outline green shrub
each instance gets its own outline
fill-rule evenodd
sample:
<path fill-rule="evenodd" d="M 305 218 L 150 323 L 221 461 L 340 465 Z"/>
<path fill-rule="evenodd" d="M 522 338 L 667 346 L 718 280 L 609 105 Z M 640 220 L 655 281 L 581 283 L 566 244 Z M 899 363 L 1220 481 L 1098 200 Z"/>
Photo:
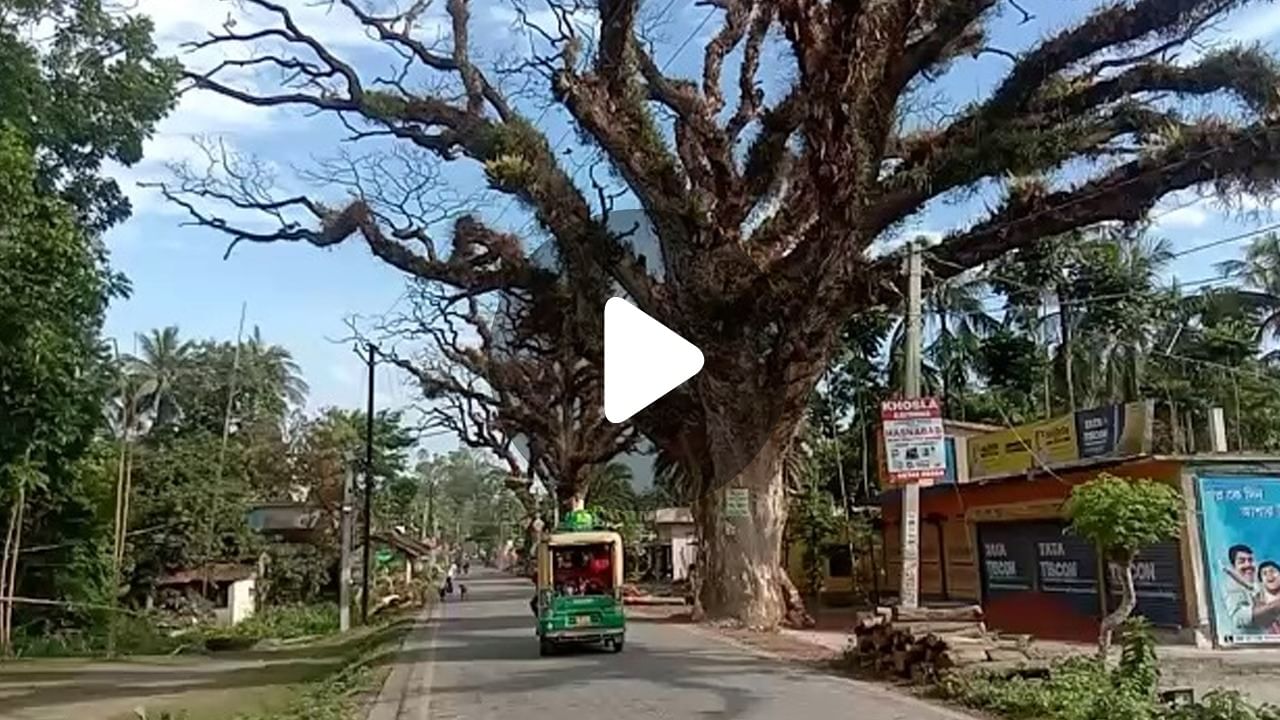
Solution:
<path fill-rule="evenodd" d="M 1155 699 L 1159 674 L 1152 635 L 1144 622 L 1134 621 L 1127 624 L 1124 632 L 1122 661 L 1115 671 L 1111 671 L 1097 658 L 1073 658 L 1055 665 L 1047 678 L 1003 678 L 997 677 L 949 678 L 941 685 L 944 696 L 967 706 L 992 712 L 1016 720 L 1109 720 L 1114 717 L 1129 720 L 1151 720 L 1160 717 L 1160 709 Z"/>
<path fill-rule="evenodd" d="M 337 604 L 315 604 L 313 605 L 288 605 L 265 608 L 230 629 L 228 634 L 243 638 L 264 639 L 285 639 L 332 634 L 339 630 L 339 614 Z"/>
<path fill-rule="evenodd" d="M 102 617 L 90 627 L 29 630 L 25 628 L 15 628 L 14 643 L 16 654 L 21 657 L 63 657 L 105 655 L 109 649 L 111 628 L 109 621 Z M 115 652 L 121 655 L 145 655 L 168 654 L 181 646 L 181 641 L 169 636 L 151 616 L 131 615 L 121 613 L 116 620 Z"/>
<path fill-rule="evenodd" d="M 1280 708 L 1268 705 L 1252 706 L 1239 693 L 1224 691 L 1208 693 L 1198 702 L 1174 708 L 1165 707 L 1155 698 L 1160 673 L 1152 636 L 1144 621 L 1134 620 L 1126 624 L 1121 662 L 1113 672 L 1096 658 L 1072 658 L 1053 667 L 1048 678 L 1036 679 L 985 677 L 947 677 L 939 688 L 944 697 L 964 705 L 1015 720 L 1280 720 Z"/>
<path fill-rule="evenodd" d="M 1232 691 L 1217 691 L 1206 694 L 1199 702 L 1168 711 L 1162 716 L 1162 720 L 1280 720 L 1280 708 L 1271 705 L 1251 706 L 1239 693 Z"/>

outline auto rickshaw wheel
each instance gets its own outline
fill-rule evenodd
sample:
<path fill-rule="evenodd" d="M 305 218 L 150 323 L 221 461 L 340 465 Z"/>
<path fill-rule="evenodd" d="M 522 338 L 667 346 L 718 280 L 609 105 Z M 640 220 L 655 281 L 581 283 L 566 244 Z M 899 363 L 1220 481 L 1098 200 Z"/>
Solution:
<path fill-rule="evenodd" d="M 540 639 L 540 656 L 545 657 L 553 655 L 556 649 L 554 643 L 547 639 Z"/>
<path fill-rule="evenodd" d="M 622 651 L 624 646 L 624 637 L 618 637 L 610 641 L 610 650 L 614 653 L 618 653 Z"/>

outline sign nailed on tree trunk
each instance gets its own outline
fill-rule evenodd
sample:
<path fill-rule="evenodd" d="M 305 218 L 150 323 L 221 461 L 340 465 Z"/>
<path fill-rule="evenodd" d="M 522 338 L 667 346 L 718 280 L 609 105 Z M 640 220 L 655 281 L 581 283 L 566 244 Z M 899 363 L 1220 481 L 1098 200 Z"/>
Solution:
<path fill-rule="evenodd" d="M 749 489 L 745 488 L 729 488 L 726 493 L 725 508 L 725 517 L 733 519 L 739 519 L 748 517 L 750 513 L 750 498 Z"/>
<path fill-rule="evenodd" d="M 945 475 L 946 467 L 944 432 L 939 401 L 931 396 L 921 398 L 888 400 L 882 403 L 881 414 L 885 447 L 884 448 L 889 482 L 894 484 L 941 478 Z"/>

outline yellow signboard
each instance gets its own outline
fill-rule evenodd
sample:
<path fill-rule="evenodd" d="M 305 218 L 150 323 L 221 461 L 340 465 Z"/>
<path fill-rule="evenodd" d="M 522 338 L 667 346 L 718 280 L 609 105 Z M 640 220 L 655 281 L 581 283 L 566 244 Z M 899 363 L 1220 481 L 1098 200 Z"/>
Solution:
<path fill-rule="evenodd" d="M 1056 418 L 967 439 L 968 480 L 1023 474 L 1038 467 L 1053 466 L 1080 460 L 1142 454 L 1150 451 L 1153 420 L 1153 403 L 1147 399 L 1119 405 L 1111 405 L 1092 408 Z"/>
<path fill-rule="evenodd" d="M 1052 465 L 1074 461 L 1079 457 L 1074 416 L 1068 415 L 999 432 L 968 438 L 969 479 L 1018 474 L 1042 465 Z"/>

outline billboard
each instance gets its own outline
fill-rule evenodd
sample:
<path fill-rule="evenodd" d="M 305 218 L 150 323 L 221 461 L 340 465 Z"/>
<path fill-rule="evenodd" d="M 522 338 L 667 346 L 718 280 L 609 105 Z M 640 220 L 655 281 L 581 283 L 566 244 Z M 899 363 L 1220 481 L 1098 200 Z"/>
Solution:
<path fill-rule="evenodd" d="M 888 481 L 892 484 L 941 479 L 946 475 L 946 458 L 941 406 L 936 397 L 889 400 L 883 402 L 881 408 L 882 429 Z"/>
<path fill-rule="evenodd" d="M 1236 476 L 1232 477 L 1202 477 L 1197 480 L 1206 568 L 1213 612 L 1214 633 L 1218 643 L 1222 646 L 1280 644 L 1280 477 Z"/>
<path fill-rule="evenodd" d="M 1071 461 L 1078 458 L 1075 422 L 1072 416 L 1064 416 L 1044 421 L 1028 424 L 1007 430 L 974 437 L 968 440 L 970 479 L 1016 474 L 1027 471 L 1042 463 L 1052 465 Z"/>
<path fill-rule="evenodd" d="M 968 450 L 969 480 L 1021 474 L 1041 466 L 1054 466 L 1088 458 L 1118 457 L 1143 453 L 1150 451 L 1153 405 L 1149 400 L 1090 409 L 967 439 Z"/>

